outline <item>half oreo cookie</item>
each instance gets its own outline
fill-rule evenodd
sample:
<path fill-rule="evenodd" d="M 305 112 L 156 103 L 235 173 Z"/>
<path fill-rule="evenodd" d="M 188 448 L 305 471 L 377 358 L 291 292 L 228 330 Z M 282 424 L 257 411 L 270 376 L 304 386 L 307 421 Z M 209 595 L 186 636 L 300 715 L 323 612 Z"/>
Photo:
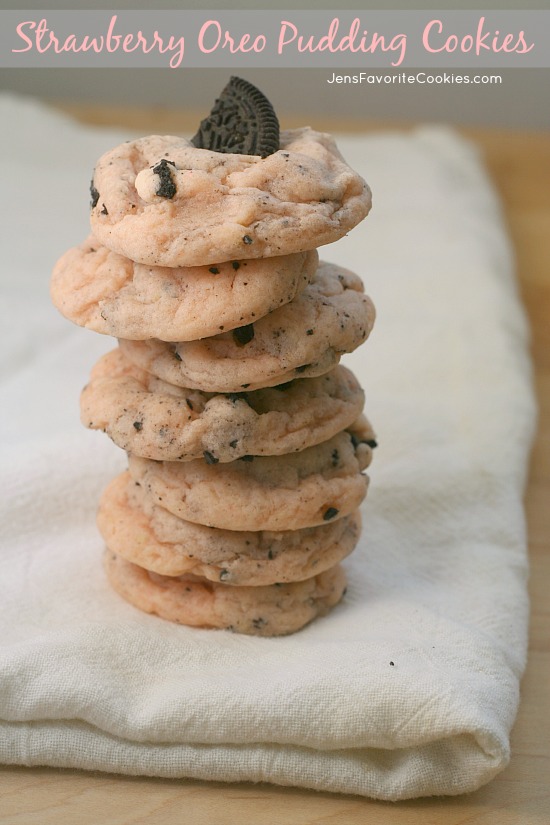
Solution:
<path fill-rule="evenodd" d="M 231 153 L 253 155 L 265 157 L 279 150 L 279 122 L 271 104 L 260 90 L 244 79 L 233 76 L 216 101 L 208 117 L 201 122 L 199 129 L 190 142 L 196 147 L 223 153 Z"/>

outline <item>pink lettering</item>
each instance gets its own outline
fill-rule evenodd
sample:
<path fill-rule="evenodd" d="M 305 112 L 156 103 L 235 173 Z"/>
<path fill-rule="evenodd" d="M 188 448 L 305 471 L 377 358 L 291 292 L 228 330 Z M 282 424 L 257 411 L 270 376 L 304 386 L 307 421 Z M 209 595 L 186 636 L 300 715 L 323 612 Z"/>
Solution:
<path fill-rule="evenodd" d="M 282 21 L 279 36 L 277 52 L 279 55 L 282 54 L 284 48 L 295 40 L 298 34 L 298 30 L 296 26 L 292 23 L 288 21 Z M 292 31 L 292 35 L 288 39 L 286 35 L 288 29 Z"/>
<path fill-rule="evenodd" d="M 48 30 L 46 19 L 41 19 L 36 29 L 36 48 L 39 53 L 45 53 L 52 44 L 55 52 L 60 54 L 59 46 L 59 42 L 53 33 Z M 43 46 L 42 42 L 47 31 L 51 34 L 48 43 Z"/>
<path fill-rule="evenodd" d="M 355 18 L 351 24 L 348 34 L 338 37 L 340 22 L 339 18 L 335 18 L 331 21 L 327 34 L 316 40 L 314 35 L 307 36 L 299 34 L 297 27 L 289 21 L 282 21 L 278 41 L 278 55 L 287 47 L 292 44 L 299 53 L 309 52 L 310 53 L 328 51 L 332 53 L 348 51 L 352 52 L 373 53 L 379 49 L 384 52 L 393 51 L 399 51 L 398 60 L 392 61 L 391 66 L 400 66 L 406 56 L 407 36 L 403 34 L 394 35 L 387 44 L 385 36 L 374 32 L 370 37 L 367 30 L 360 31 L 361 22 L 359 18 Z"/>
<path fill-rule="evenodd" d="M 222 36 L 220 23 L 215 20 L 209 20 L 204 23 L 199 32 L 198 39 L 198 45 L 201 52 L 208 54 L 214 51 L 218 48 Z M 217 35 L 214 45 L 209 47 L 205 46 L 205 40 L 208 30 L 213 26 Z"/>
<path fill-rule="evenodd" d="M 438 26 L 438 33 L 441 34 L 443 30 L 443 25 L 440 20 L 434 19 L 427 24 L 424 30 L 422 38 L 422 42 L 424 47 L 428 52 L 433 53 L 441 52 L 445 49 L 445 45 L 440 48 L 433 48 L 430 43 L 429 37 L 432 29 L 436 26 Z"/>
<path fill-rule="evenodd" d="M 491 50 L 491 47 L 486 44 L 485 42 L 490 35 L 490 31 L 483 34 L 483 29 L 485 22 L 485 17 L 481 17 L 478 24 L 476 36 L 476 54 L 479 55 L 482 49 Z M 496 33 L 498 36 L 498 31 Z"/>
<path fill-rule="evenodd" d="M 185 52 L 185 44 L 184 37 L 169 36 L 166 44 L 156 29 L 150 40 L 140 30 L 136 33 L 115 34 L 114 30 L 117 22 L 117 15 L 112 15 L 105 36 L 96 37 L 86 34 L 80 37 L 73 33 L 68 34 L 61 42 L 49 28 L 45 17 L 39 21 L 22 21 L 16 28 L 16 32 L 26 45 L 22 48 L 11 50 L 15 53 L 35 50 L 40 54 L 52 49 L 57 55 L 64 52 L 83 53 L 92 51 L 99 55 L 105 50 L 111 54 L 120 49 L 126 53 L 140 51 L 147 55 L 155 49 L 161 54 L 172 52 L 169 64 L 173 69 L 180 66 Z M 259 50 L 265 46 L 265 38 L 259 36 L 251 43 L 251 35 L 245 35 L 237 46 L 246 52 L 254 49 Z M 33 32 L 35 37 L 30 37 L 28 32 Z"/>
<path fill-rule="evenodd" d="M 16 28 L 16 32 L 19 36 L 23 40 L 28 44 L 25 48 L 16 49 L 12 49 L 12 53 L 19 53 L 28 51 L 33 48 L 33 44 L 31 39 L 24 33 L 23 29 L 27 27 L 32 30 L 36 27 L 36 23 L 33 21 L 25 21 L 18 24 Z"/>
<path fill-rule="evenodd" d="M 135 45 L 132 45 L 134 40 L 134 35 L 130 33 L 125 35 L 122 41 L 122 50 L 126 53 L 132 53 L 135 49 L 139 48 L 139 44 L 137 41 Z"/>
<path fill-rule="evenodd" d="M 110 21 L 106 36 L 106 48 L 109 53 L 115 52 L 120 46 L 121 39 L 121 35 L 113 35 L 115 25 L 117 20 L 117 15 L 113 15 Z"/>
<path fill-rule="evenodd" d="M 500 30 L 495 30 L 493 34 L 485 29 L 486 19 L 483 15 L 478 22 L 475 37 L 468 33 L 459 41 L 457 34 L 445 35 L 443 39 L 439 41 L 443 45 L 436 45 L 437 41 L 436 35 L 443 35 L 443 25 L 441 20 L 434 19 L 427 24 L 424 30 L 422 40 L 424 48 L 431 53 L 447 52 L 451 53 L 459 48 L 461 52 L 465 53 L 475 50 L 475 54 L 479 56 L 484 50 L 494 53 L 503 52 L 515 52 L 519 54 L 529 52 L 534 48 L 534 44 L 527 45 L 525 41 L 525 34 L 523 30 L 516 36 L 512 32 L 502 36 Z"/>
<path fill-rule="evenodd" d="M 521 30 L 518 39 L 517 46 L 522 48 L 517 48 L 516 50 L 518 54 L 529 53 L 534 47 L 534 43 L 528 46 L 525 40 L 525 34 L 523 30 Z"/>

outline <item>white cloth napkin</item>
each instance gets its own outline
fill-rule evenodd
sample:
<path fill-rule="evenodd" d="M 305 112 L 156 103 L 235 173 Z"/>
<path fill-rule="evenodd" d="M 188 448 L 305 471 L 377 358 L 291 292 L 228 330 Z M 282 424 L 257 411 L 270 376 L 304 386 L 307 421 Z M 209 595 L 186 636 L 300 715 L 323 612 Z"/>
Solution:
<path fill-rule="evenodd" d="M 374 194 L 373 214 L 347 238 L 323 250 L 323 257 L 359 271 L 378 309 L 378 321 L 368 343 L 347 360 L 366 387 L 367 410 L 379 437 L 360 546 L 346 563 L 350 584 L 346 599 L 331 614 L 289 638 L 261 639 L 173 625 L 135 610 L 110 590 L 101 567 L 102 544 L 93 520 L 100 489 L 125 465 L 125 456 L 103 435 L 82 429 L 78 419 L 78 396 L 93 363 L 113 342 L 70 325 L 49 306 L 48 277 L 56 257 L 87 235 L 88 183 L 98 154 L 130 135 L 86 128 L 33 102 L 9 97 L 1 99 L 2 145 L 0 154 L 5 236 L 2 255 L 3 327 L 0 374 L 2 465 L 0 591 L 0 762 L 71 767 L 156 776 L 269 782 L 390 799 L 470 791 L 491 779 L 509 760 L 509 733 L 517 709 L 520 677 L 525 664 L 527 616 L 525 527 L 521 500 L 534 415 L 524 317 L 516 294 L 510 248 L 497 201 L 475 150 L 451 131 L 430 126 L 410 133 L 344 137 L 338 142 L 346 158 L 371 184 Z"/>

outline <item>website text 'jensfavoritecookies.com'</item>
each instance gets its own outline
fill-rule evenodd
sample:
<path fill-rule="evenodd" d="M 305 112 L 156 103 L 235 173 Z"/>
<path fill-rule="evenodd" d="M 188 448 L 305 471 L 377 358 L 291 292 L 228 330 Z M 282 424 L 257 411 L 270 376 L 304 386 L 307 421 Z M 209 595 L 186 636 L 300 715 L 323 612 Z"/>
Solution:
<path fill-rule="evenodd" d="M 354 74 L 345 74 L 329 73 L 325 83 L 332 85 L 355 84 L 380 85 L 414 84 L 423 85 L 443 85 L 452 84 L 475 85 L 501 85 L 503 81 L 502 75 L 494 74 L 460 74 L 448 72 L 431 73 L 423 71 L 415 72 L 383 73 L 373 73 L 361 72 Z"/>

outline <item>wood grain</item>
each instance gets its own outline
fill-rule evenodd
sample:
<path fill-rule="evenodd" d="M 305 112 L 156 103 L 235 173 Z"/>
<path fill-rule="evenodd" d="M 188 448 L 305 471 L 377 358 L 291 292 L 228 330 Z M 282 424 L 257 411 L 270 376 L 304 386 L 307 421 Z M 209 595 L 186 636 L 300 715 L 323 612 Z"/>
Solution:
<path fill-rule="evenodd" d="M 437 825 L 547 825 L 550 821 L 550 605 L 547 595 L 550 589 L 550 250 L 550 189 L 547 178 L 550 167 L 550 137 L 543 134 L 474 130 L 462 130 L 480 146 L 502 199 L 510 232 L 515 246 L 521 295 L 531 321 L 532 349 L 540 415 L 526 498 L 532 572 L 530 586 L 532 605 L 529 662 L 522 686 L 522 702 L 512 737 L 512 760 L 510 766 L 483 789 L 462 797 L 423 799 L 394 804 L 376 802 L 362 798 L 263 785 L 214 783 L 138 778 L 43 768 L 0 768 L 0 824 L 5 825 L 55 825 L 74 822 L 83 825 L 136 825 L 140 823 L 238 825 Z M 106 107 L 62 107 L 89 123 L 116 125 L 142 132 L 190 132 L 200 120 L 200 114 L 132 108 L 114 112 Z M 397 125 L 319 119 L 310 125 L 332 131 L 393 129 Z M 282 119 L 287 126 L 295 125 L 295 118 Z"/>

